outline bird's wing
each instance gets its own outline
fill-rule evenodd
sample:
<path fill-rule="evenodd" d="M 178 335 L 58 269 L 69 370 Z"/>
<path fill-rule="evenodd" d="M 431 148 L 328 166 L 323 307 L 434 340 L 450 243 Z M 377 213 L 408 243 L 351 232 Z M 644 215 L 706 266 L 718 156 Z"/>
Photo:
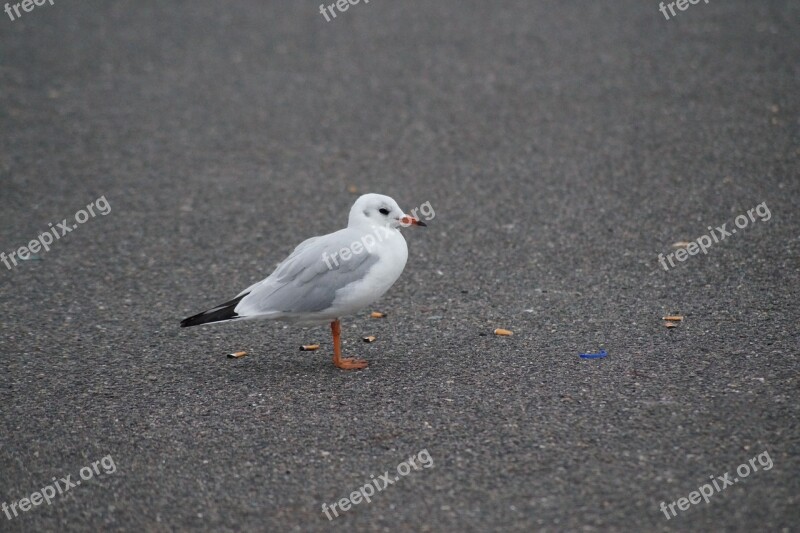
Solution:
<path fill-rule="evenodd" d="M 364 278 L 369 270 L 378 261 L 378 256 L 364 249 L 358 254 L 352 254 L 347 261 L 336 255 L 343 248 L 350 248 L 354 242 L 358 242 L 360 234 L 347 228 L 328 235 L 311 238 L 298 245 L 289 257 L 281 263 L 269 277 L 245 290 L 239 296 L 246 294 L 235 308 L 236 313 L 241 317 L 278 313 L 310 313 L 319 312 L 330 308 L 336 296 L 337 291 Z"/>

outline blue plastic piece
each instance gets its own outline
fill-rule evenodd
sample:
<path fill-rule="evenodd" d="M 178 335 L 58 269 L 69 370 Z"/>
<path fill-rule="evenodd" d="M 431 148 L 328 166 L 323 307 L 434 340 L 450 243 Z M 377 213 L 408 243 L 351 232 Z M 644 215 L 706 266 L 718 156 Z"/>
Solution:
<path fill-rule="evenodd" d="M 605 349 L 601 349 L 600 352 L 596 353 L 582 353 L 581 352 L 580 357 L 586 359 L 595 359 L 604 358 L 608 355 Z"/>

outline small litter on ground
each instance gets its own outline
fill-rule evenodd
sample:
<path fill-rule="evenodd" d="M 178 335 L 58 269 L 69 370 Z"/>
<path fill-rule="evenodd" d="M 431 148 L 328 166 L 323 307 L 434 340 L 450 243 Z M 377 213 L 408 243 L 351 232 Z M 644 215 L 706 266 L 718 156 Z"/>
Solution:
<path fill-rule="evenodd" d="M 596 353 L 582 353 L 581 352 L 580 357 L 586 359 L 595 359 L 604 358 L 608 355 L 605 349 L 601 349 L 600 352 Z"/>

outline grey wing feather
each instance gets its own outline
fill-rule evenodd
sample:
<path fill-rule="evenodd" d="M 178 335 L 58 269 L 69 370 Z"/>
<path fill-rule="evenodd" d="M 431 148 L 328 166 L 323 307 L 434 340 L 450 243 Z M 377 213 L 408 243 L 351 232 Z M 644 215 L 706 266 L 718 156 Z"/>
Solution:
<path fill-rule="evenodd" d="M 324 237 L 315 237 L 302 242 L 285 261 L 281 263 L 269 277 L 239 294 L 250 293 L 237 305 L 236 312 L 243 316 L 267 313 L 311 313 L 323 311 L 331 307 L 338 290 L 363 278 L 378 259 L 378 255 L 370 254 L 365 250 L 346 261 L 339 259 L 338 263 L 324 260 L 324 253 L 329 250 L 331 240 Z"/>

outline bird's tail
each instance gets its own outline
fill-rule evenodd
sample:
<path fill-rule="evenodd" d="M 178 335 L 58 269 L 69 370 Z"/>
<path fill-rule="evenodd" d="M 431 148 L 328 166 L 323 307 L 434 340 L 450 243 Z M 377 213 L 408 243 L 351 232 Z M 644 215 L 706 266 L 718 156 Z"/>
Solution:
<path fill-rule="evenodd" d="M 189 327 L 204 324 L 232 320 L 236 319 L 241 317 L 235 311 L 237 304 L 248 294 L 242 294 L 236 298 L 213 308 L 182 320 L 180 324 L 181 327 Z"/>

